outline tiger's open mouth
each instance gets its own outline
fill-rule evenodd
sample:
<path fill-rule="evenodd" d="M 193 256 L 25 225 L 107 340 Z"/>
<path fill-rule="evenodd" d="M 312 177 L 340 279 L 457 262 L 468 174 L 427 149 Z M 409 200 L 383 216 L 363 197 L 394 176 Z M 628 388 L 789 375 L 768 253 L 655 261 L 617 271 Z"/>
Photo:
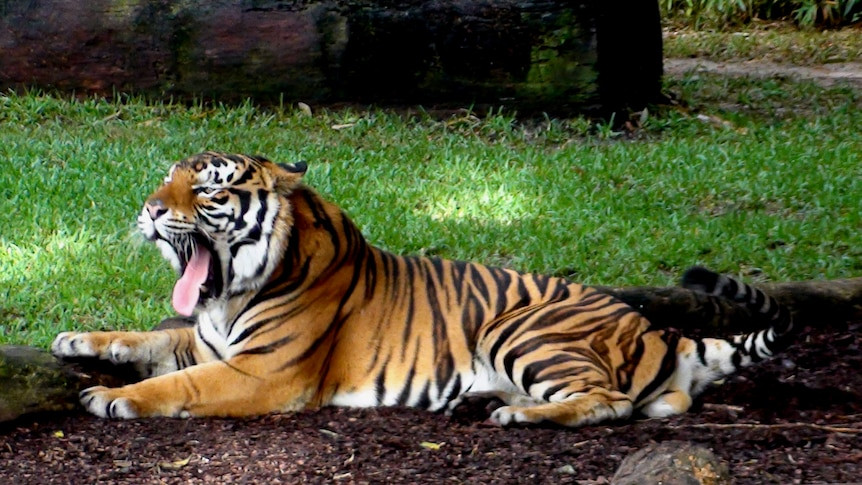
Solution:
<path fill-rule="evenodd" d="M 178 256 L 180 260 L 181 274 L 174 287 L 172 297 L 172 303 L 176 311 L 181 315 L 190 316 L 195 308 L 202 300 L 216 297 L 221 292 L 222 286 L 221 270 L 220 265 L 216 264 L 217 258 L 213 256 L 214 251 L 208 241 L 201 237 L 193 237 L 191 246 L 177 251 Z"/>

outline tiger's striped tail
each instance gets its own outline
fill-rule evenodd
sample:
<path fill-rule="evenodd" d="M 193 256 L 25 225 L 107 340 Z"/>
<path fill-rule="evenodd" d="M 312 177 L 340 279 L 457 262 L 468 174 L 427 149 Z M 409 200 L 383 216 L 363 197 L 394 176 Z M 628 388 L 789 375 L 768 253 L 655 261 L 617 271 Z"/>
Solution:
<path fill-rule="evenodd" d="M 771 296 L 756 288 L 727 276 L 712 271 L 702 267 L 695 266 L 686 271 L 682 278 L 681 284 L 685 288 L 728 299 L 743 305 L 757 317 L 764 320 L 766 327 L 752 332 L 733 336 L 726 340 L 720 339 L 702 339 L 698 341 L 698 352 L 701 361 L 713 370 L 721 370 L 721 374 L 728 375 L 738 369 L 770 358 L 787 347 L 795 336 L 793 320 L 790 311 Z"/>

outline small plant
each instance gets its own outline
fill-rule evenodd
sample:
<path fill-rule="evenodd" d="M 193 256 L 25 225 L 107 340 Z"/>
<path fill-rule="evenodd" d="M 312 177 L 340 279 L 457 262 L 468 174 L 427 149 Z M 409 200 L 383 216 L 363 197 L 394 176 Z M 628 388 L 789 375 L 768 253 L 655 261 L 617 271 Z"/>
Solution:
<path fill-rule="evenodd" d="M 862 2 L 858 0 L 663 0 L 660 4 L 665 18 L 681 20 L 696 28 L 707 26 L 720 28 L 729 24 L 745 24 L 755 19 L 766 20 L 794 20 L 799 26 L 810 27 L 816 26 L 833 27 L 850 24 L 862 20 Z"/>
<path fill-rule="evenodd" d="M 801 0 L 800 5 L 793 11 L 793 18 L 799 25 L 808 26 L 820 25 L 829 26 L 839 25 L 843 23 L 851 23 L 859 21 L 862 17 L 862 8 L 860 8 L 859 0 Z"/>

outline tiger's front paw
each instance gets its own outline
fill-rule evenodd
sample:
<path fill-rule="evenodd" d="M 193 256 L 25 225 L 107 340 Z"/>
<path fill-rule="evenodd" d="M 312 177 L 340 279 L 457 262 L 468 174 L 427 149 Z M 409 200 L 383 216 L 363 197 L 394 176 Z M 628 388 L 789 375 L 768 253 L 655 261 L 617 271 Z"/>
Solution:
<path fill-rule="evenodd" d="M 90 387 L 80 392 L 79 396 L 81 404 L 89 412 L 103 418 L 135 419 L 149 417 L 173 417 L 186 418 L 191 417 L 191 413 L 184 409 L 181 403 L 172 401 L 163 397 L 152 396 L 140 391 L 140 383 L 117 388 L 109 388 L 102 386 Z"/>
<path fill-rule="evenodd" d="M 51 346 L 51 353 L 58 358 L 97 358 L 110 361 L 115 364 L 123 364 L 132 361 L 134 352 L 132 347 L 120 338 L 111 338 L 107 332 L 62 332 L 55 338 Z"/>
<path fill-rule="evenodd" d="M 132 400 L 126 397 L 121 397 L 119 389 L 112 389 L 102 386 L 94 386 L 86 389 L 80 392 L 79 397 L 81 403 L 87 411 L 100 417 L 105 418 L 110 418 L 133 419 L 141 416 L 139 409 Z"/>
<path fill-rule="evenodd" d="M 55 357 L 62 358 L 87 357 L 98 357 L 99 353 L 86 336 L 88 334 L 75 332 L 62 332 L 56 336 L 51 346 L 51 352 Z"/>

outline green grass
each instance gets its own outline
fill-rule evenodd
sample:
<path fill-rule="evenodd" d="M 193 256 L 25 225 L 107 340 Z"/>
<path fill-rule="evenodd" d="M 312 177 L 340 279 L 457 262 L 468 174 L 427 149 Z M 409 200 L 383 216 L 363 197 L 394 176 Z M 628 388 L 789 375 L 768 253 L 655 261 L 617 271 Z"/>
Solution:
<path fill-rule="evenodd" d="M 700 28 L 706 27 L 723 28 L 730 26 L 746 25 L 760 21 L 791 21 L 803 28 L 827 28 L 858 23 L 862 18 L 862 4 L 857 0 L 660 0 L 659 5 L 662 18 Z"/>
<path fill-rule="evenodd" d="M 699 262 L 722 271 L 775 280 L 851 277 L 862 273 L 862 114 L 858 93 L 787 81 L 745 81 L 698 75 L 668 83 L 694 110 L 663 109 L 651 114 L 635 135 L 620 135 L 581 118 L 521 120 L 503 110 L 484 117 L 465 112 L 440 120 L 421 112 L 410 116 L 379 110 L 349 109 L 317 112 L 310 118 L 298 110 L 146 103 L 142 101 L 69 100 L 41 94 L 0 95 L 0 342 L 47 346 L 57 332 L 68 329 L 149 328 L 173 313 L 168 302 L 175 275 L 155 249 L 136 234 L 134 220 L 145 197 L 160 183 L 172 161 L 206 149 L 262 154 L 279 161 L 308 161 L 307 182 L 346 209 L 373 243 L 396 252 L 432 254 L 567 276 L 589 283 L 621 285 L 673 285 L 682 269 Z"/>
<path fill-rule="evenodd" d="M 664 56 L 670 58 L 705 58 L 716 61 L 744 61 L 753 60 L 800 65 L 845 62 L 858 62 L 862 57 L 862 30 L 858 27 L 847 27 L 842 29 L 828 30 L 799 29 L 787 23 L 758 23 L 735 29 L 731 28 L 719 30 L 696 30 L 686 26 L 672 25 L 665 27 L 663 40 Z"/>

